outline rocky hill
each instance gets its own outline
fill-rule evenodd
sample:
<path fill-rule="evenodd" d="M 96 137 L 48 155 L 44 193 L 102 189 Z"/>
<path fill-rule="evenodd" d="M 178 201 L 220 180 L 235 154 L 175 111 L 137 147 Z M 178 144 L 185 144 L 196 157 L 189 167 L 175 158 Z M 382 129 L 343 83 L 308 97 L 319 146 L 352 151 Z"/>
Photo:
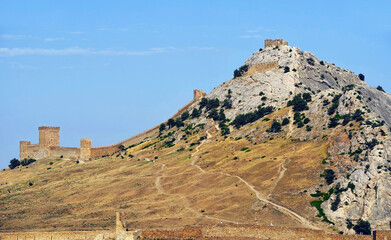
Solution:
<path fill-rule="evenodd" d="M 364 232 L 370 227 L 374 229 L 389 229 L 391 205 L 391 143 L 390 139 L 391 113 L 391 96 L 383 91 L 366 85 L 364 77 L 316 58 L 313 54 L 288 45 L 283 41 L 267 41 L 266 46 L 253 54 L 234 74 L 234 78 L 213 89 L 208 95 L 193 104 L 178 119 L 171 119 L 164 123 L 148 137 L 135 144 L 123 146 L 111 156 L 104 156 L 82 163 L 61 159 L 43 159 L 24 167 L 8 169 L 0 173 L 0 209 L 1 219 L 0 230 L 4 231 L 56 229 L 69 230 L 104 229 L 114 223 L 114 211 L 124 211 L 129 228 L 166 228 L 192 225 L 220 223 L 268 225 L 291 227 L 302 227 L 347 233 Z"/>

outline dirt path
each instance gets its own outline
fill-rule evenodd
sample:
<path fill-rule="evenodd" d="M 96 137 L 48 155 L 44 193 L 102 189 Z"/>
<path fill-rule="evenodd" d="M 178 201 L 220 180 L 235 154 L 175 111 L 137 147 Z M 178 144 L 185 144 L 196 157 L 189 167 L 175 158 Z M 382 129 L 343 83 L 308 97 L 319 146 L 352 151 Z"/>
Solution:
<path fill-rule="evenodd" d="M 207 172 L 204 170 L 198 165 L 196 163 L 197 158 L 193 158 L 191 165 L 199 169 L 202 173 L 213 174 L 221 174 L 232 177 L 235 177 L 245 184 L 252 192 L 254 192 L 258 200 L 271 205 L 278 210 L 294 219 L 303 225 L 311 229 L 320 230 L 320 228 L 314 225 L 309 221 L 303 217 L 291 210 L 283 206 L 276 203 L 270 201 L 267 196 L 263 196 L 260 192 L 256 190 L 254 186 L 249 183 L 239 176 L 233 175 L 227 173 L 217 172 Z M 204 140 L 202 142 L 196 149 L 196 150 L 191 156 L 193 157 L 199 152 L 199 148 L 206 142 L 208 138 L 210 138 L 213 136 L 209 133 L 209 129 L 206 131 L 207 135 L 207 139 Z M 280 181 L 284 175 L 286 170 L 285 166 L 282 165 L 280 173 L 276 181 Z"/>
<path fill-rule="evenodd" d="M 288 137 L 292 136 L 292 135 L 294 128 L 293 124 L 294 120 L 294 116 L 292 108 L 291 110 L 289 110 L 288 114 L 289 122 L 290 120 L 288 127 Z"/>
<path fill-rule="evenodd" d="M 166 177 L 164 171 L 167 167 L 168 166 L 162 163 L 155 163 L 161 165 L 161 170 L 160 168 L 161 175 L 157 177 L 155 182 L 155 186 L 157 190 L 160 194 L 175 196 L 179 196 L 184 203 L 184 208 L 193 213 L 198 217 L 204 217 L 209 219 L 218 221 L 218 223 L 223 222 L 234 223 L 236 222 L 224 219 L 214 217 L 203 214 L 196 210 L 192 208 L 191 209 L 190 203 L 187 198 L 184 194 L 174 194 L 166 193 L 163 188 L 161 184 L 161 179 L 165 177 Z"/>
<path fill-rule="evenodd" d="M 284 158 L 284 159 L 281 165 L 278 170 L 279 174 L 277 178 L 272 185 L 269 191 L 269 193 L 267 197 L 269 199 L 272 193 L 281 179 L 283 178 L 287 169 L 285 166 L 285 164 L 287 164 L 290 160 L 291 159 Z"/>

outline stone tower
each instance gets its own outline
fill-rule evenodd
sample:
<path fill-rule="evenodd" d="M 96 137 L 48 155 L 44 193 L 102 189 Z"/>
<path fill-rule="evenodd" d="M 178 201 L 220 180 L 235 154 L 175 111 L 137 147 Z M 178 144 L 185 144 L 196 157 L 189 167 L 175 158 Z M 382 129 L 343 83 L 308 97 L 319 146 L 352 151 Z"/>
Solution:
<path fill-rule="evenodd" d="M 284 46 L 288 46 L 288 42 L 282 39 L 276 39 L 274 40 L 270 39 L 266 39 L 265 42 L 265 48 L 271 46 L 271 47 Z"/>
<path fill-rule="evenodd" d="M 38 128 L 39 130 L 39 145 L 41 148 L 58 147 L 59 147 L 59 137 L 60 127 L 52 127 L 42 126 Z"/>
<path fill-rule="evenodd" d="M 80 139 L 80 159 L 85 160 L 86 160 L 90 159 L 91 155 L 91 149 L 92 143 L 91 139 Z"/>
<path fill-rule="evenodd" d="M 207 96 L 205 95 L 207 94 L 203 91 L 205 90 L 200 90 L 196 89 L 194 91 L 194 101 L 197 101 L 203 97 Z"/>
<path fill-rule="evenodd" d="M 26 158 L 28 158 L 28 147 L 31 146 L 31 141 L 20 141 L 20 154 L 19 159 L 22 160 Z"/>

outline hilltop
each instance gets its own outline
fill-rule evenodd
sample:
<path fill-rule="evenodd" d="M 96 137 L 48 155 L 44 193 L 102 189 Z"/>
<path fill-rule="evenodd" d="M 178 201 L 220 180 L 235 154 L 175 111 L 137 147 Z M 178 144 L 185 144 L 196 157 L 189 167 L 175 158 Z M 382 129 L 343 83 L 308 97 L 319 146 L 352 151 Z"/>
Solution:
<path fill-rule="evenodd" d="M 266 40 L 264 49 L 257 51 L 234 72 L 234 78 L 214 88 L 209 94 L 197 97 L 173 118 L 143 135 L 128 139 L 115 147 L 112 153 L 81 161 L 47 156 L 28 165 L 6 170 L 0 173 L 0 193 L 1 231 L 23 231 L 109 229 L 114 225 L 114 212 L 124 212 L 127 225 L 132 229 L 167 228 L 221 223 L 266 225 L 307 228 L 335 232 L 354 233 L 368 222 L 372 229 L 389 229 L 391 207 L 391 154 L 390 128 L 391 124 L 391 96 L 380 88 L 366 86 L 365 77 L 316 58 L 314 54 L 290 46 L 283 40 Z"/>

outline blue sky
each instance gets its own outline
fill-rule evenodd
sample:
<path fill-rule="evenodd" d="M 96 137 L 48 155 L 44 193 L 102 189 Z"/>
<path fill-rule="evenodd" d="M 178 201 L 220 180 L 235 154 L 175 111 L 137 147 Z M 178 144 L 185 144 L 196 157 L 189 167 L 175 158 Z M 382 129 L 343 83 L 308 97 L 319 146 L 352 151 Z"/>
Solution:
<path fill-rule="evenodd" d="M 79 146 L 79 138 L 91 138 L 94 146 L 112 144 L 161 123 L 192 99 L 192 89 L 203 89 L 209 92 L 215 87 L 231 78 L 234 69 L 240 66 L 254 52 L 263 46 L 264 38 L 284 38 L 291 45 L 313 53 L 319 58 L 364 75 L 369 86 L 381 85 L 387 92 L 391 92 L 391 70 L 389 58 L 391 51 L 391 3 L 387 1 L 242 1 L 75 1 L 37 1 L 0 0 L 0 17 L 0 168 L 6 167 L 11 159 L 19 155 L 19 140 L 28 140 L 38 144 L 38 125 L 61 126 L 60 141 L 61 146 Z"/>

